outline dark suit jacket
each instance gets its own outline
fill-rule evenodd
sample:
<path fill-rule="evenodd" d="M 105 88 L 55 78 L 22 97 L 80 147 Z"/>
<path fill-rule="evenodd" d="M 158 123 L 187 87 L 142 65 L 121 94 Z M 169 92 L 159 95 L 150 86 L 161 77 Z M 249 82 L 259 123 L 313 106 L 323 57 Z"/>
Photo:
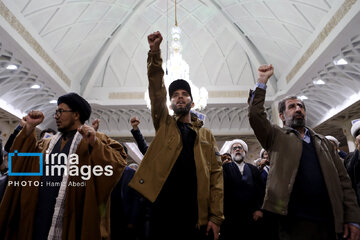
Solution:
<path fill-rule="evenodd" d="M 144 156 L 148 148 L 148 145 L 145 140 L 140 130 L 139 129 L 137 130 L 131 129 L 131 132 L 137 144 L 140 151 Z"/>
<path fill-rule="evenodd" d="M 236 163 L 232 162 L 223 165 L 224 187 L 224 209 L 225 221 L 234 221 L 246 219 L 251 218 L 252 214 L 257 210 L 260 210 L 263 202 L 265 187 L 262 181 L 260 171 L 254 166 L 245 162 L 244 172 L 243 173 L 244 177 L 242 176 L 238 167 Z M 245 176 L 250 179 L 246 180 Z"/>
<path fill-rule="evenodd" d="M 122 239 L 123 236 L 125 240 L 124 234 L 130 229 L 127 229 L 129 224 L 130 224 L 136 227 L 139 223 L 139 216 L 141 205 L 140 199 L 140 195 L 134 190 L 128 186 L 129 183 L 136 171 L 128 167 L 125 167 L 123 174 L 120 180 L 113 190 L 111 194 L 111 206 L 110 210 L 111 228 L 111 239 Z"/>
<path fill-rule="evenodd" d="M 355 151 L 348 154 L 344 161 L 345 165 L 346 168 L 352 183 L 352 186 L 357 196 L 357 201 L 360 207 L 360 154 L 359 150 L 355 150 Z"/>

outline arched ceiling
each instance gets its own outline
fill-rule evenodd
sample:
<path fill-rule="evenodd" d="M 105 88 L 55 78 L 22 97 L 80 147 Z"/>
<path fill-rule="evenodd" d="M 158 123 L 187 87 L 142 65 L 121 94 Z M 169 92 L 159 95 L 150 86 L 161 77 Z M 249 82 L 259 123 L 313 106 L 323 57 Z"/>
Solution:
<path fill-rule="evenodd" d="M 208 107 L 201 112 L 207 115 L 205 125 L 219 135 L 248 135 L 252 133 L 247 120 L 247 102 L 248 91 L 256 82 L 258 64 L 271 63 L 275 66 L 275 74 L 268 87 L 266 104 L 269 117 L 273 115 L 273 106 L 282 96 L 292 94 L 307 95 L 308 121 L 312 127 L 317 126 L 359 99 L 359 64 L 360 54 L 359 45 L 360 3 L 354 0 L 177 0 L 177 19 L 182 32 L 183 57 L 190 66 L 190 78 L 198 87 L 205 86 L 209 92 Z M 51 117 L 55 105 L 48 102 L 71 90 L 80 93 L 91 102 L 94 111 L 92 117 L 102 119 L 101 130 L 113 136 L 129 136 L 129 120 L 132 115 L 138 115 L 142 120 L 142 128 L 146 135 L 154 135 L 150 113 L 145 104 L 144 93 L 147 88 L 146 61 L 148 48 L 146 38 L 149 33 L 159 30 L 163 33 L 162 56 L 166 59 L 166 42 L 171 40 L 169 34 L 174 23 L 174 0 L 2 0 L 0 4 L 0 98 L 13 108 L 7 111 L 15 115 L 20 115 L 34 108 L 43 110 L 48 117 L 41 127 L 55 126 Z M 342 66 L 334 65 L 333 60 L 340 57 L 346 58 L 349 65 Z M 319 78 L 325 81 L 325 85 L 315 85 L 311 82 Z M 7 65 L 12 63 L 18 66 L 17 70 L 6 70 Z M 29 89 L 33 83 L 41 84 L 41 89 Z"/>

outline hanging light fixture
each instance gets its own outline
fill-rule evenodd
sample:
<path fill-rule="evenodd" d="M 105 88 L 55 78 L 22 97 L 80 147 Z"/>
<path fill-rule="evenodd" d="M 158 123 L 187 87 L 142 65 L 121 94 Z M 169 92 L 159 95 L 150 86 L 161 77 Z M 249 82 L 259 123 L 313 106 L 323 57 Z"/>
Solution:
<path fill-rule="evenodd" d="M 191 82 L 189 75 L 189 66 L 186 61 L 182 57 L 182 45 L 180 40 L 181 38 L 181 30 L 177 23 L 176 0 L 175 1 L 175 26 L 171 28 L 171 33 L 170 58 L 165 62 L 163 62 L 163 68 L 165 73 L 164 78 L 164 83 L 167 90 L 170 84 L 175 80 L 179 79 L 183 79 L 187 81 L 190 85 L 193 98 L 194 106 L 194 110 L 202 110 L 206 107 L 208 98 L 208 91 L 203 87 L 199 88 Z M 149 109 L 151 108 L 150 100 L 148 90 L 145 93 L 145 100 Z M 167 95 L 167 106 L 170 107 L 170 100 Z M 169 112 L 172 113 L 172 112 L 169 108 Z"/>

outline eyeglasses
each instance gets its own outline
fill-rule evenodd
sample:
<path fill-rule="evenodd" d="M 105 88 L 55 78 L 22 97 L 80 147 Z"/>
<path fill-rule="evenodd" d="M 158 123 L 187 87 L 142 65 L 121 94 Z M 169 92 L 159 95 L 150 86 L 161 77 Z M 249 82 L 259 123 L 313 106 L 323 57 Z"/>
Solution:
<path fill-rule="evenodd" d="M 72 110 L 67 110 L 61 109 L 57 109 L 54 114 L 54 116 L 61 116 L 63 112 L 75 112 Z"/>
<path fill-rule="evenodd" d="M 244 148 L 240 146 L 236 146 L 231 149 L 235 150 L 237 149 L 241 150 Z"/>

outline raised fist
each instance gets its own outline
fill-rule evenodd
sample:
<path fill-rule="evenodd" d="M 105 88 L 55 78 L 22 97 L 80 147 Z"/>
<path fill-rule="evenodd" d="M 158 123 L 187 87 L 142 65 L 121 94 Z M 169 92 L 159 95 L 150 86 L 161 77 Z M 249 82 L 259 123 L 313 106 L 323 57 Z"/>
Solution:
<path fill-rule="evenodd" d="M 269 165 L 269 163 L 268 159 L 261 159 L 259 163 L 259 168 L 262 169 L 267 165 Z"/>
<path fill-rule="evenodd" d="M 131 125 L 134 130 L 137 130 L 138 128 L 139 123 L 140 125 L 140 120 L 136 117 L 132 117 L 130 120 Z"/>
<path fill-rule="evenodd" d="M 96 141 L 96 132 L 94 128 L 85 124 L 83 125 L 77 129 L 80 134 L 82 135 L 84 140 L 88 142 L 91 146 L 95 146 L 94 145 Z"/>
<path fill-rule="evenodd" d="M 25 116 L 21 119 L 20 120 L 19 125 L 22 127 L 24 127 L 26 123 L 26 116 Z"/>
<path fill-rule="evenodd" d="M 261 65 L 258 69 L 258 82 L 261 83 L 266 84 L 269 78 L 273 75 L 274 71 L 273 67 L 270 63 L 269 65 Z"/>
<path fill-rule="evenodd" d="M 92 121 L 92 127 L 93 127 L 95 131 L 97 131 L 99 127 L 100 121 L 99 119 L 96 119 Z"/>
<path fill-rule="evenodd" d="M 155 52 L 160 50 L 160 43 L 161 43 L 163 38 L 162 37 L 161 33 L 158 31 L 153 33 L 149 35 L 148 36 L 148 41 L 151 52 Z"/>
<path fill-rule="evenodd" d="M 23 121 L 24 119 L 26 125 L 31 128 L 35 128 L 38 125 L 42 123 L 44 119 L 44 114 L 40 111 L 34 110 L 30 112 L 29 111 L 28 115 L 23 118 Z"/>

